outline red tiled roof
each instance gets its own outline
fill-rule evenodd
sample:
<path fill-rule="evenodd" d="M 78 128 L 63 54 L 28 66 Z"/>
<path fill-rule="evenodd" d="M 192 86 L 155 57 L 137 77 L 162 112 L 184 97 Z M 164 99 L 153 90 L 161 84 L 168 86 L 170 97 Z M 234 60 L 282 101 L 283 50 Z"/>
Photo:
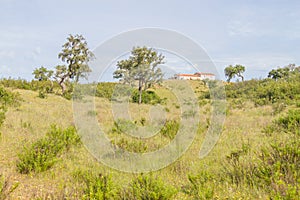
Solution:
<path fill-rule="evenodd" d="M 215 76 L 214 74 L 210 73 L 209 73 L 198 72 L 194 74 L 206 75 Z"/>
<path fill-rule="evenodd" d="M 198 72 L 194 74 L 177 74 L 177 76 L 181 76 L 196 77 L 200 77 L 201 75 L 214 76 L 216 76 L 214 74 L 210 73 L 204 73 Z"/>
<path fill-rule="evenodd" d="M 193 74 L 177 74 L 177 76 L 184 76 L 195 77 L 199 77 L 199 75 Z"/>

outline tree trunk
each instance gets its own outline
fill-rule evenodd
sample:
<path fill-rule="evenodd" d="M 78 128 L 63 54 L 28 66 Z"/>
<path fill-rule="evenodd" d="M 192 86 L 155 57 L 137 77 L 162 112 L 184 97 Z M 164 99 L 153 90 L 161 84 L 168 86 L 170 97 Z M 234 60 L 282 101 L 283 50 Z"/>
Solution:
<path fill-rule="evenodd" d="M 50 91 L 52 94 L 54 87 L 54 85 L 52 80 L 50 80 L 51 86 Z"/>
<path fill-rule="evenodd" d="M 59 82 L 59 84 L 62 90 L 62 94 L 64 95 L 65 93 L 67 88 L 66 87 L 65 83 L 63 82 Z"/>
<path fill-rule="evenodd" d="M 64 76 L 63 76 L 59 82 L 59 84 L 62 90 L 62 95 L 64 95 L 67 89 L 67 87 L 65 83 L 64 82 L 67 77 L 66 75 Z"/>
<path fill-rule="evenodd" d="M 137 103 L 141 104 L 142 102 L 142 89 L 143 88 L 139 87 L 139 102 Z"/>
<path fill-rule="evenodd" d="M 137 103 L 141 104 L 142 102 L 142 83 L 140 79 L 139 82 L 139 102 Z"/>
<path fill-rule="evenodd" d="M 237 75 L 243 80 L 241 81 L 244 81 L 244 76 L 240 74 Z"/>

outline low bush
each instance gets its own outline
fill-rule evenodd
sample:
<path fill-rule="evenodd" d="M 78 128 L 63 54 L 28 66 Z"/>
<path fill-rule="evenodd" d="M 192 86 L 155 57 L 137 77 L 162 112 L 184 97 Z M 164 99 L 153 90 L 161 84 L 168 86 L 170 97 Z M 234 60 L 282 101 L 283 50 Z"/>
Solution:
<path fill-rule="evenodd" d="M 164 200 L 171 199 L 177 192 L 177 190 L 173 187 L 165 184 L 161 179 L 157 177 L 153 177 L 153 174 L 147 175 L 140 174 L 131 183 L 129 187 L 124 193 L 122 199 L 126 199 L 145 200 Z"/>
<path fill-rule="evenodd" d="M 300 195 L 300 188 L 298 187 L 300 183 L 300 146 L 299 137 L 298 139 L 278 143 L 278 142 L 271 144 L 270 148 L 266 148 L 262 149 L 260 156 L 261 161 L 262 161 L 258 168 L 256 175 L 259 179 L 261 187 L 267 190 L 271 195 L 272 199 L 299 199 Z"/>
<path fill-rule="evenodd" d="M 43 99 L 47 97 L 47 95 L 44 90 L 40 90 L 38 96 L 39 98 Z"/>
<path fill-rule="evenodd" d="M 143 141 L 137 140 L 132 140 L 130 141 L 123 138 L 119 139 L 121 140 L 116 141 L 112 141 L 113 144 L 124 150 L 131 152 L 139 153 L 143 153 L 147 152 L 148 148 L 148 147 Z"/>
<path fill-rule="evenodd" d="M 5 106 L 1 106 L 0 109 L 0 128 L 2 126 L 6 117 L 5 115 L 7 111 L 7 108 Z"/>
<path fill-rule="evenodd" d="M 250 150 L 250 145 L 246 143 L 243 142 L 242 146 L 240 149 L 232 150 L 230 154 L 226 156 L 226 161 L 224 166 L 223 167 L 223 171 L 226 175 L 225 177 L 229 178 L 231 184 L 233 184 L 239 186 L 244 184 L 252 186 L 255 185 L 256 178 L 255 175 L 255 166 L 248 162 L 247 157 L 248 154 Z"/>
<path fill-rule="evenodd" d="M 226 94 L 227 98 L 238 98 L 251 100 L 258 106 L 270 104 L 286 102 L 284 103 L 288 104 L 292 104 L 297 102 L 295 100 L 299 98 L 300 90 L 300 73 L 298 72 L 293 75 L 294 76 L 289 76 L 283 79 L 278 79 L 276 80 L 267 78 L 260 80 L 255 80 L 255 79 L 247 81 L 229 84 L 226 85 Z"/>
<path fill-rule="evenodd" d="M 115 89 L 115 87 L 117 84 L 118 83 L 108 82 L 101 82 L 103 83 L 98 83 L 97 86 L 95 94 L 95 96 L 109 99 L 110 101 L 111 99 Z"/>
<path fill-rule="evenodd" d="M 273 113 L 274 115 L 279 114 L 284 111 L 287 106 L 285 103 L 281 102 L 277 102 L 277 103 L 272 104 Z"/>
<path fill-rule="evenodd" d="M 22 79 L 14 79 L 8 78 L 10 79 L 1 79 L 0 81 L 0 85 L 2 85 L 5 87 L 7 87 L 19 89 L 30 90 L 37 91 L 42 90 L 46 92 L 47 93 L 51 93 L 55 90 L 53 89 L 58 89 L 60 88 L 57 82 L 47 81 L 41 81 L 35 80 L 29 81 Z"/>
<path fill-rule="evenodd" d="M 183 188 L 183 192 L 191 196 L 195 199 L 213 199 L 214 195 L 214 187 L 211 183 L 215 180 L 215 177 L 207 172 L 203 171 L 202 172 L 196 175 L 188 175 L 188 179 L 190 184 L 186 186 Z"/>
<path fill-rule="evenodd" d="M 110 200 L 118 199 L 118 189 L 111 179 L 112 178 L 108 175 L 97 174 L 97 175 L 91 172 L 87 172 L 83 174 L 82 174 L 80 178 L 83 181 L 84 185 L 84 193 L 82 199 L 87 200 L 95 199 L 100 200 Z"/>
<path fill-rule="evenodd" d="M 42 172 L 48 169 L 53 166 L 57 159 L 57 155 L 64 150 L 68 150 L 72 144 L 73 145 L 80 143 L 80 137 L 76 133 L 75 127 L 70 127 L 64 130 L 53 125 L 50 130 L 45 137 L 37 141 L 31 145 L 24 148 L 22 152 L 18 155 L 17 168 L 20 173 L 27 174 L 31 172 Z"/>
<path fill-rule="evenodd" d="M 154 91 L 148 90 L 147 91 L 143 91 L 142 94 L 142 103 L 147 104 L 153 104 L 151 105 L 159 104 L 163 103 L 163 101 Z M 137 90 L 133 90 L 131 98 L 132 100 L 132 102 L 137 103 L 139 102 L 139 91 Z"/>
<path fill-rule="evenodd" d="M 293 133 L 298 134 L 300 135 L 300 110 L 298 109 L 294 109 L 296 110 L 289 110 L 287 114 L 286 115 L 279 118 L 280 119 L 275 120 L 275 124 L 281 129 L 285 131 L 285 132 L 289 132 Z"/>
<path fill-rule="evenodd" d="M 298 109 L 294 109 L 292 110 L 288 110 L 288 112 L 272 122 L 270 125 L 265 127 L 263 131 L 268 135 L 270 135 L 275 132 L 277 133 L 279 132 L 292 133 L 298 135 L 300 135 L 300 110 Z"/>
<path fill-rule="evenodd" d="M 298 187 L 300 183 L 300 152 L 299 123 L 300 115 L 298 110 L 291 110 L 286 114 L 273 121 L 272 125 L 265 128 L 264 131 L 270 135 L 273 133 L 280 134 L 282 137 L 280 142 L 276 141 L 271 143 L 271 144 L 261 148 L 256 151 L 254 156 L 248 156 L 246 152 L 248 152 L 247 147 L 237 151 L 233 151 L 227 158 L 228 163 L 224 167 L 225 174 L 233 184 L 238 186 L 242 185 L 247 186 L 265 191 L 269 195 L 270 199 L 299 199 L 300 195 L 300 188 Z"/>
<path fill-rule="evenodd" d="M 5 115 L 7 111 L 8 107 L 13 106 L 18 106 L 20 101 L 21 101 L 20 95 L 17 93 L 15 93 L 8 91 L 2 87 L 0 85 L 0 128 L 4 122 L 5 118 Z"/>
<path fill-rule="evenodd" d="M 56 156 L 58 148 L 56 148 L 54 143 L 51 141 L 47 141 L 49 140 L 45 138 L 40 140 L 39 140 L 33 144 L 29 147 L 25 147 L 22 152 L 22 153 L 18 155 L 19 159 L 18 163 L 17 164 L 17 168 L 20 173 L 27 174 L 33 171 L 36 172 L 41 172 L 45 171 L 50 168 L 54 164 L 56 160 Z"/>
<path fill-rule="evenodd" d="M 133 122 L 129 120 L 123 119 L 116 119 L 118 120 L 114 121 L 114 125 L 112 129 L 112 132 L 115 133 L 119 133 L 119 134 L 123 133 L 127 133 L 128 131 L 132 131 L 137 129 L 137 125 Z"/>
<path fill-rule="evenodd" d="M 168 139 L 173 139 L 176 135 L 179 129 L 180 124 L 179 123 L 178 121 L 174 120 L 167 120 L 165 124 L 160 131 L 160 133 L 164 136 L 170 138 Z"/>
<path fill-rule="evenodd" d="M 7 90 L 0 86 L 0 104 L 4 106 L 15 106 L 19 105 L 19 103 L 21 99 L 20 94 L 18 93 L 11 92 Z"/>

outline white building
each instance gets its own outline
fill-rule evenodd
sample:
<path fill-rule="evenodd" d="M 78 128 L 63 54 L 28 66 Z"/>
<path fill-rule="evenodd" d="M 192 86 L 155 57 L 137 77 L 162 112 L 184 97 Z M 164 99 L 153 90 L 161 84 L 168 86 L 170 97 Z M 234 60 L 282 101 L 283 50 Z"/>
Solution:
<path fill-rule="evenodd" d="M 175 74 L 175 77 L 173 78 L 180 80 L 204 80 L 206 79 L 211 80 L 215 80 L 215 75 L 211 73 L 204 73 L 198 72 L 194 74 Z"/>

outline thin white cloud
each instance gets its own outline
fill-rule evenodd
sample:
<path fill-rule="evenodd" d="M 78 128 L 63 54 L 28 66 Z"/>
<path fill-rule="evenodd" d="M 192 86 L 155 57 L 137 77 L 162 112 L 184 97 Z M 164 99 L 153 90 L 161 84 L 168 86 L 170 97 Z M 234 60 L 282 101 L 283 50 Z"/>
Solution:
<path fill-rule="evenodd" d="M 0 53 L 0 59 L 14 59 L 15 57 L 15 52 L 12 50 L 1 50 Z"/>

